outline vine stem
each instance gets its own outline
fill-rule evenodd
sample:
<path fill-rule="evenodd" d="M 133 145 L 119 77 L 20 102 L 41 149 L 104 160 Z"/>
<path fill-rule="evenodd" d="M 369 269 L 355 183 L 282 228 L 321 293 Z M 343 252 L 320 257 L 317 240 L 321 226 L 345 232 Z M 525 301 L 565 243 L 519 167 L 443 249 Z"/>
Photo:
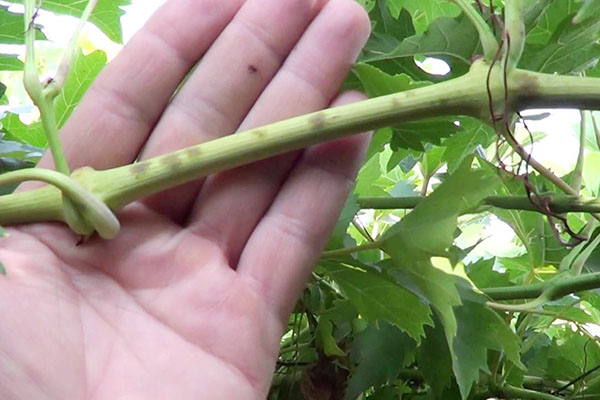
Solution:
<path fill-rule="evenodd" d="M 587 127 L 587 117 L 585 111 L 581 110 L 580 113 L 580 127 L 579 144 L 579 148 L 578 155 L 575 167 L 573 171 L 572 176 L 571 187 L 579 194 L 581 191 L 583 175 L 584 164 L 585 158 L 585 138 Z"/>
<path fill-rule="evenodd" d="M 68 176 L 70 172 L 61 143 L 58 137 L 58 131 L 56 121 L 55 109 L 53 100 L 56 96 L 53 91 L 49 93 L 41 82 L 37 69 L 35 54 L 35 39 L 36 29 L 34 24 L 36 3 L 36 0 L 25 0 L 24 4 L 25 8 L 24 16 L 25 30 L 25 38 L 26 50 L 24 72 L 24 87 L 34 103 L 39 108 L 42 123 L 48 143 L 55 165 L 57 171 Z"/>
<path fill-rule="evenodd" d="M 491 62 L 493 59 L 498 49 L 499 45 L 490 27 L 472 4 L 472 3 L 466 0 L 450 0 L 459 6 L 464 13 L 474 25 L 478 33 L 483 50 L 485 59 Z"/>
<path fill-rule="evenodd" d="M 523 7 L 522 0 L 505 0 L 505 33 L 508 37 L 505 42 L 510 44 L 509 48 L 506 49 L 506 54 L 509 71 L 517 67 L 519 61 L 520 61 L 525 45 L 526 35 L 523 14 Z"/>
<path fill-rule="evenodd" d="M 75 171 L 72 176 L 115 211 L 138 199 L 205 176 L 290 151 L 384 126 L 444 115 L 469 115 L 489 122 L 488 89 L 492 92 L 497 106 L 508 100 L 507 110 L 561 107 L 600 109 L 600 78 L 551 75 L 516 69 L 508 76 L 509 83 L 507 96 L 501 79 L 493 79 L 489 87 L 485 81 L 491 66 L 483 60 L 478 60 L 466 75 L 437 84 L 312 113 L 221 138 L 137 163 L 103 171 L 85 168 Z M 34 190 L 0 197 L 0 224 L 41 221 L 40 217 L 50 215 L 57 220 L 64 220 L 64 215 L 57 213 L 57 205 L 62 203 L 59 189 L 42 188 Z M 494 67 L 493 72 L 496 78 L 503 77 L 501 67 Z"/>
<path fill-rule="evenodd" d="M 379 249 L 383 246 L 383 241 L 379 241 L 375 240 L 377 241 L 370 242 L 360 246 L 349 248 L 345 248 L 327 251 L 323 252 L 321 258 L 335 258 L 344 256 L 363 251 Z"/>
<path fill-rule="evenodd" d="M 548 207 L 555 213 L 579 212 L 594 213 L 600 212 L 600 199 L 586 199 L 576 196 L 564 196 L 550 195 Z M 412 209 L 418 206 L 418 204 L 426 198 L 422 196 L 408 196 L 406 197 L 362 197 L 357 199 L 357 203 L 361 209 Z M 482 207 L 488 206 L 513 210 L 520 210 L 540 212 L 539 208 L 533 205 L 527 196 L 489 196 L 482 201 Z M 479 209 L 472 212 L 480 211 Z"/>
<path fill-rule="evenodd" d="M 115 237 L 120 229 L 119 221 L 109 208 L 101 201 L 89 191 L 76 181 L 65 175 L 51 170 L 34 168 L 24 169 L 5 174 L 0 175 L 0 186 L 8 185 L 32 180 L 45 182 L 54 186 L 80 210 L 83 210 L 82 215 L 89 224 L 77 225 L 76 223 L 70 224 L 72 229 L 82 235 L 88 235 L 97 231 L 101 237 L 108 239 Z M 91 225 L 91 230 L 87 227 Z"/>
<path fill-rule="evenodd" d="M 554 282 L 553 280 L 538 284 L 480 289 L 484 294 L 495 301 L 526 299 L 535 299 L 545 294 L 547 295 L 550 301 L 558 299 L 573 293 L 600 288 L 600 273 L 585 274 L 587 275 L 562 277 Z"/>
<path fill-rule="evenodd" d="M 71 68 L 72 60 L 78 46 L 77 41 L 83 28 L 89 19 L 99 0 L 89 0 L 79 20 L 79 23 L 71 38 L 67 48 L 59 65 L 53 80 L 50 81 L 44 91 L 45 94 L 50 98 L 54 99 L 60 92 L 64 86 Z"/>

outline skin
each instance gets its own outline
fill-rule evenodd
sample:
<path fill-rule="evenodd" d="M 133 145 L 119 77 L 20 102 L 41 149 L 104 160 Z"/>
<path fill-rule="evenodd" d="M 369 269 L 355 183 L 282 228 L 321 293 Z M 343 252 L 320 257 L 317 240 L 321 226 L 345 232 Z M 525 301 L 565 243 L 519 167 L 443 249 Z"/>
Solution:
<path fill-rule="evenodd" d="M 129 206 L 119 214 L 123 229 L 115 241 L 96 239 L 77 247 L 77 238 L 63 226 L 55 224 L 26 225 L 9 230 L 10 238 L 0 241 L 0 257 L 9 274 L 0 278 L 0 399 L 261 399 L 267 394 L 278 353 L 279 339 L 291 310 L 325 244 L 351 188 L 369 139 L 367 134 L 271 159 L 189 184 Z M 356 92 L 336 97 L 339 87 L 368 37 L 370 25 L 365 12 L 352 0 L 169 0 L 125 48 L 96 81 L 61 133 L 71 168 L 87 165 L 102 169 L 128 163 L 140 156 L 145 158 L 291 116 L 361 99 Z M 202 57 L 202 61 L 172 101 L 171 96 L 188 71 Z M 47 157 L 40 164 L 53 165 Z"/>

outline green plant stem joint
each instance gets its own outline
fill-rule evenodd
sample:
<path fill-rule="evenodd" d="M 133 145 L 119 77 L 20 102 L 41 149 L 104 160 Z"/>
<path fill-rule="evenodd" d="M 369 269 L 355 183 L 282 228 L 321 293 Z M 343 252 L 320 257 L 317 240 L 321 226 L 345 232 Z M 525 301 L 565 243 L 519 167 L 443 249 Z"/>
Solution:
<path fill-rule="evenodd" d="M 491 65 L 484 60 L 478 60 L 466 75 L 438 84 L 320 111 L 221 138 L 133 164 L 102 171 L 86 168 L 75 171 L 71 177 L 115 213 L 126 205 L 141 198 L 220 171 L 236 167 L 293 150 L 393 124 L 444 115 L 469 115 L 490 123 L 488 88 L 485 82 Z M 491 73 L 489 91 L 492 95 L 494 109 L 504 113 L 529 108 L 565 108 L 600 109 L 600 79 L 569 76 L 557 76 L 515 69 L 508 76 L 508 104 L 504 104 L 503 70 L 497 65 Z M 50 186 L 34 190 L 0 197 L 0 225 L 52 220 L 67 222 L 68 217 L 63 210 L 61 190 Z"/>

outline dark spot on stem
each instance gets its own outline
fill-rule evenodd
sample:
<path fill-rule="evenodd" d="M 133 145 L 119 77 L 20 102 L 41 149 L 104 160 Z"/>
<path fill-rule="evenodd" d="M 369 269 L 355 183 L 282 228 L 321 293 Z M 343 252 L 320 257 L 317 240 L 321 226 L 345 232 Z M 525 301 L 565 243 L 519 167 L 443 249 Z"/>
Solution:
<path fill-rule="evenodd" d="M 248 71 L 252 74 L 254 74 L 258 72 L 258 68 L 255 66 L 251 64 L 249 64 L 248 67 Z"/>
<path fill-rule="evenodd" d="M 316 113 L 309 117 L 309 121 L 313 128 L 316 129 L 321 129 L 325 127 L 326 123 L 326 119 L 322 112 L 318 112 L 320 113 Z"/>
<path fill-rule="evenodd" d="M 146 162 L 139 162 L 141 163 L 136 163 L 131 165 L 131 169 L 134 174 L 137 175 L 144 173 L 148 168 L 148 163 Z"/>
<path fill-rule="evenodd" d="M 256 129 L 252 131 L 252 133 L 253 135 L 260 139 L 264 138 L 266 135 L 266 134 L 263 130 L 259 129 Z"/>
<path fill-rule="evenodd" d="M 161 163 L 168 167 L 171 170 L 176 170 L 180 168 L 181 164 L 181 160 L 180 160 L 178 155 L 174 153 L 171 153 L 161 158 Z"/>
<path fill-rule="evenodd" d="M 190 147 L 185 150 L 186 154 L 191 158 L 196 158 L 200 155 L 201 151 L 197 146 L 192 146 L 194 147 Z"/>
<path fill-rule="evenodd" d="M 539 92 L 540 85 L 537 78 L 529 76 L 521 82 L 520 89 L 521 94 L 529 98 L 537 96 Z"/>

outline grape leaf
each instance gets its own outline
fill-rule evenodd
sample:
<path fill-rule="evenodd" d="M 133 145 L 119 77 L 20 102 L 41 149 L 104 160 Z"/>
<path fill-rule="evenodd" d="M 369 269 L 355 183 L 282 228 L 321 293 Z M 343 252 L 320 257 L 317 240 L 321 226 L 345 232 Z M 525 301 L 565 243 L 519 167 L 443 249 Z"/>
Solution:
<path fill-rule="evenodd" d="M 17 55 L 0 54 L 0 71 L 23 71 L 24 65 L 22 61 L 18 59 Z"/>
<path fill-rule="evenodd" d="M 445 388 L 449 388 L 452 383 L 452 358 L 443 328 L 439 319 L 435 318 L 435 327 L 426 326 L 425 331 L 425 336 L 417 350 L 416 355 L 416 360 L 420 371 L 422 371 L 425 380 L 431 387 L 434 394 L 433 398 L 445 398 L 440 396 Z"/>
<path fill-rule="evenodd" d="M 402 40 L 396 39 L 390 34 L 379 34 L 378 39 L 369 42 L 365 48 L 361 61 L 370 63 L 390 74 L 396 74 L 402 72 L 412 73 L 415 69 L 407 67 L 406 59 L 408 58 L 414 66 L 413 57 L 418 56 L 434 57 L 445 61 L 451 66 L 451 73 L 442 79 L 459 76 L 467 72 L 471 63 L 471 59 L 480 49 L 478 35 L 472 23 L 462 14 L 457 18 L 449 18 L 445 17 L 435 20 L 424 34 L 415 35 Z M 434 76 L 421 74 L 422 79 L 436 80 Z"/>
<path fill-rule="evenodd" d="M 388 0 L 388 6 L 393 16 L 398 17 L 402 9 L 408 10 L 412 16 L 413 22 L 418 33 L 419 32 L 424 32 L 433 21 L 441 17 L 454 17 L 460 15 L 460 10 L 458 6 L 450 2 L 438 1 L 408 0 Z"/>
<path fill-rule="evenodd" d="M 452 243 L 457 225 L 457 219 L 460 214 L 475 207 L 486 197 L 492 194 L 500 183 L 498 175 L 481 170 L 470 169 L 473 158 L 469 156 L 462 165 L 429 196 L 404 218 L 387 232 L 385 239 L 384 248 L 390 255 L 399 257 L 404 262 L 421 262 L 433 256 L 446 257 L 448 248 Z"/>
<path fill-rule="evenodd" d="M 372 271 L 332 262 L 322 262 L 321 266 L 324 270 L 336 283 L 356 308 L 364 319 L 370 322 L 387 321 L 408 333 L 417 342 L 424 333 L 423 325 L 432 323 L 428 306 L 422 303 L 420 299 L 383 275 Z"/>
<path fill-rule="evenodd" d="M 600 12 L 593 18 L 589 18 L 577 25 L 572 24 L 573 13 L 569 14 L 570 9 L 561 9 L 572 4 L 573 0 L 554 2 L 546 11 L 546 15 L 552 15 L 547 19 L 553 23 L 543 20 L 546 31 L 536 37 L 532 31 L 533 38 L 528 40 L 519 66 L 525 69 L 542 72 L 567 74 L 580 72 L 596 62 L 600 48 L 598 44 L 598 33 L 600 29 Z M 551 38 L 546 39 L 549 33 Z M 545 39 L 548 43 L 542 43 Z"/>
<path fill-rule="evenodd" d="M 12 13 L 8 11 L 7 7 L 0 6 L 0 43 L 5 44 L 24 44 L 25 32 L 25 26 L 23 14 Z M 38 29 L 36 29 L 36 40 L 45 40 L 46 38 L 44 34 Z"/>
<path fill-rule="evenodd" d="M 64 87 L 60 94 L 55 101 L 57 123 L 59 128 L 62 127 L 89 87 L 95 78 L 105 65 L 107 60 L 105 52 L 100 51 L 96 51 L 88 55 L 77 54 L 74 58 L 71 70 Z M 4 128 L 17 140 L 22 141 L 33 146 L 42 148 L 46 147 L 46 140 L 42 125 L 39 121 L 31 124 L 27 125 L 20 121 L 18 115 L 9 113 L 7 117 L 2 121 Z"/>
<path fill-rule="evenodd" d="M 481 302 L 476 301 L 464 300 L 462 305 L 454 309 L 458 325 L 457 334 L 452 343 L 453 363 L 453 370 L 463 398 L 466 399 L 471 390 L 473 383 L 478 381 L 480 370 L 488 372 L 487 362 L 488 350 L 491 349 L 504 352 L 509 360 L 520 368 L 526 369 L 520 359 L 520 343 L 518 337 L 502 319 L 499 314 L 485 306 L 482 297 Z"/>
<path fill-rule="evenodd" d="M 349 379 L 345 399 L 354 399 L 363 392 L 372 387 L 377 388 L 396 379 L 401 369 L 414 362 L 415 341 L 397 328 L 385 322 L 381 322 L 378 327 L 369 326 L 355 337 L 350 354 L 351 360 L 356 366 Z"/>
<path fill-rule="evenodd" d="M 527 43 L 534 45 L 546 45 L 551 40 L 557 29 L 567 16 L 571 16 L 575 14 L 579 7 L 574 0 L 563 0 L 561 1 L 553 1 L 549 6 L 545 7 L 544 11 L 539 15 L 537 24 L 529 31 L 526 39 Z"/>
<path fill-rule="evenodd" d="M 444 140 L 442 144 L 446 149 L 443 156 L 443 160 L 447 162 L 448 166 L 448 172 L 453 173 L 468 156 L 474 154 L 475 150 L 480 146 L 486 148 L 492 143 L 496 136 L 492 128 L 478 120 L 467 117 L 461 117 L 457 119 L 460 124 L 455 134 Z"/>

